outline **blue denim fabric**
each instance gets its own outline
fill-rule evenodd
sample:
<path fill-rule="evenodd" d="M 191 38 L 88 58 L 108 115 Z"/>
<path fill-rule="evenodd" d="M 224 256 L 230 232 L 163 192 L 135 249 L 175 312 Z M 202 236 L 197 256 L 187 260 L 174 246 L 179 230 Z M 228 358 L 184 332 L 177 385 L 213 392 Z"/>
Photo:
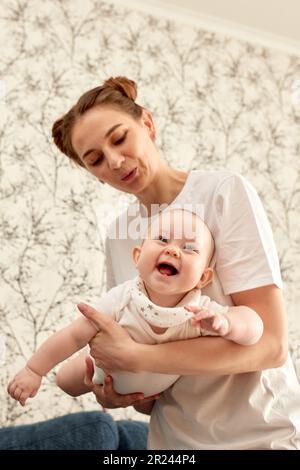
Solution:
<path fill-rule="evenodd" d="M 146 449 L 148 429 L 148 424 L 136 421 L 114 421 L 112 417 L 107 413 L 93 411 L 76 413 L 56 418 L 43 422 L 34 424 L 11 427 L 0 429 L 0 450 L 105 450 Z"/>
<path fill-rule="evenodd" d="M 119 443 L 118 450 L 143 450 L 147 449 L 148 428 L 148 424 L 144 422 L 124 420 L 116 422 L 118 428 L 119 438 Z"/>

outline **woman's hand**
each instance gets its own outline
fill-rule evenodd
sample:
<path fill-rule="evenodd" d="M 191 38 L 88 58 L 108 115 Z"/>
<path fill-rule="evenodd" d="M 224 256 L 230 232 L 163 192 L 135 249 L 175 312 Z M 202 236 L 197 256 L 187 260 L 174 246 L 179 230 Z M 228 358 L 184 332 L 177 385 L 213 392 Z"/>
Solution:
<path fill-rule="evenodd" d="M 85 385 L 94 393 L 96 398 L 97 402 L 105 408 L 124 408 L 135 405 L 137 409 L 141 406 L 143 409 L 143 405 L 150 402 L 160 397 L 160 394 L 153 396 L 145 398 L 143 393 L 135 393 L 131 394 L 123 395 L 116 393 L 113 387 L 113 382 L 112 377 L 106 376 L 104 385 L 99 385 L 93 384 L 92 379 L 94 370 L 93 367 L 93 363 L 90 357 L 86 357 L 86 372 L 84 380 Z"/>
<path fill-rule="evenodd" d="M 95 360 L 96 365 L 108 374 L 117 371 L 122 371 L 137 372 L 136 367 L 136 362 L 135 357 L 138 357 L 138 352 L 139 344 L 132 340 L 132 339 L 125 329 L 121 327 L 118 323 L 108 316 L 101 313 L 89 306 L 81 303 L 77 306 L 81 313 L 100 330 L 90 342 L 90 352 Z"/>

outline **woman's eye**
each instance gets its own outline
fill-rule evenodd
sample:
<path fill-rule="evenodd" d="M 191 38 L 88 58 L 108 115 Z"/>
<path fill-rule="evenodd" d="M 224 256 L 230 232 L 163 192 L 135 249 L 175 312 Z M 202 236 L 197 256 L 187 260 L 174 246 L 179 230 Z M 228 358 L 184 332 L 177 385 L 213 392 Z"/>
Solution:
<path fill-rule="evenodd" d="M 114 141 L 114 145 L 119 145 L 124 142 L 127 134 L 127 131 L 123 136 Z"/>
<path fill-rule="evenodd" d="M 94 166 L 102 162 L 103 157 L 101 156 L 99 156 L 96 160 L 90 163 L 91 166 Z"/>

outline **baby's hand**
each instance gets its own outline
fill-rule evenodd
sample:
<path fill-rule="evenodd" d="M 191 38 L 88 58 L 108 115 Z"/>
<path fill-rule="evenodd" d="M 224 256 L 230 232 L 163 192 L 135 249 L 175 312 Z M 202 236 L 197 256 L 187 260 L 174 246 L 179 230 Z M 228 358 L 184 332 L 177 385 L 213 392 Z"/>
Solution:
<path fill-rule="evenodd" d="M 20 402 L 21 405 L 24 406 L 28 398 L 35 396 L 41 384 L 42 377 L 36 373 L 26 366 L 26 367 L 20 370 L 16 375 L 9 383 L 7 387 L 7 391 L 11 397 Z"/>
<path fill-rule="evenodd" d="M 215 333 L 221 336 L 224 336 L 228 334 L 230 330 L 230 324 L 226 315 L 217 313 L 217 312 L 208 309 L 204 307 L 192 306 L 185 306 L 186 310 L 194 313 L 194 317 L 190 320 L 194 326 L 198 326 L 210 332 Z"/>

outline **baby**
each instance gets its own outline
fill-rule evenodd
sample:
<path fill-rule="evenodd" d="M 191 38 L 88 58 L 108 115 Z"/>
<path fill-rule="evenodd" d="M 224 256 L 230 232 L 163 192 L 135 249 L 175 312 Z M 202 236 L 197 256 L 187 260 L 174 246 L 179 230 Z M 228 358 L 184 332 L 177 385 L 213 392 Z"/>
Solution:
<path fill-rule="evenodd" d="M 259 340 L 263 331 L 262 320 L 256 312 L 245 306 L 222 306 L 201 294 L 201 289 L 212 281 L 213 269 L 209 266 L 214 252 L 214 243 L 211 233 L 200 217 L 190 211 L 179 209 L 169 209 L 159 214 L 151 224 L 141 245 L 133 248 L 133 257 L 139 276 L 113 288 L 102 297 L 95 308 L 111 316 L 127 330 L 134 340 L 141 343 L 152 344 L 196 337 L 204 335 L 218 335 L 240 344 L 251 345 Z M 56 365 L 87 345 L 97 331 L 97 327 L 84 317 L 80 316 L 68 326 L 57 332 L 44 342 L 29 360 L 24 368 L 18 372 L 8 385 L 8 393 L 24 406 L 27 399 L 35 396 L 41 384 L 42 378 Z M 177 380 L 178 376 L 145 372 L 134 373 L 128 372 L 117 372 L 112 374 L 115 391 L 123 394 L 141 392 L 147 397 L 161 392 L 170 386 Z M 95 366 L 93 382 L 100 384 L 104 383 L 105 373 Z M 68 374 L 67 380 L 71 383 L 78 379 L 78 373 L 74 372 L 74 376 Z M 85 368 L 83 363 L 81 380 L 83 381 Z"/>

